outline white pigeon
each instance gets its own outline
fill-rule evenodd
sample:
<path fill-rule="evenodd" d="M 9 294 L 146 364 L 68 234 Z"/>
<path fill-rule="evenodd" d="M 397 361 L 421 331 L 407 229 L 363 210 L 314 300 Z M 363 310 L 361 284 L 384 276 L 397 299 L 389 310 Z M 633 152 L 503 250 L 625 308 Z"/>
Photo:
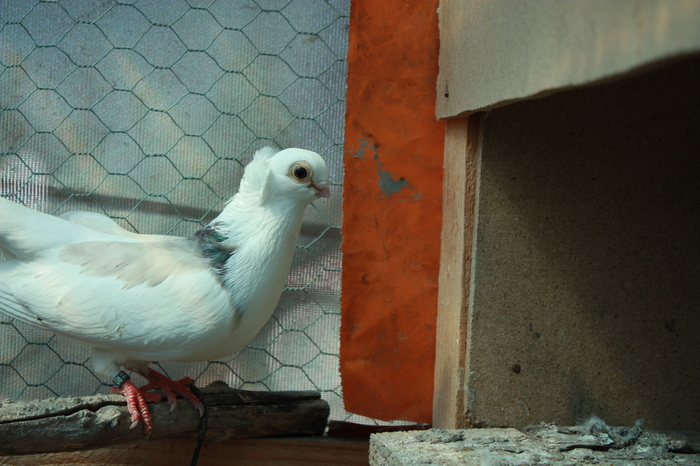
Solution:
<path fill-rule="evenodd" d="M 220 215 L 207 226 L 188 238 L 159 235 L 141 235 L 125 231 L 105 215 L 83 212 L 74 212 L 55 217 L 35 211 L 0 197 L 0 249 L 9 260 L 0 261 L 0 311 L 16 319 L 92 346 L 92 360 L 95 370 L 110 377 L 126 397 L 134 428 L 142 418 L 146 435 L 153 429 L 146 401 L 161 399 L 146 390 L 160 389 L 174 408 L 176 392 L 188 398 L 202 412 L 201 401 L 184 385 L 192 380 L 174 381 L 148 367 L 152 361 L 202 361 L 220 358 L 237 352 L 254 337 L 268 320 L 277 304 L 288 274 L 306 206 L 313 200 L 330 194 L 326 164 L 317 153 L 300 149 L 288 149 L 277 152 L 269 147 L 258 151 L 245 169 L 238 193 L 231 198 Z M 148 379 L 149 384 L 140 388 L 135 386 L 124 370 L 135 371 Z"/>

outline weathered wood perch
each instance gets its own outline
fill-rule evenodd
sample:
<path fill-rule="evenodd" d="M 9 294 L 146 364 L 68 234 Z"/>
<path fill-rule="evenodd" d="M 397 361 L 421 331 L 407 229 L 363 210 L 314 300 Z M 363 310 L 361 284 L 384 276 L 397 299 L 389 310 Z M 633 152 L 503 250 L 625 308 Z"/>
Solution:
<path fill-rule="evenodd" d="M 142 424 L 130 430 L 131 422 L 123 395 L 96 395 L 71 398 L 53 398 L 28 402 L 12 402 L 0 404 L 0 454 L 27 454 L 88 449 L 140 440 L 144 438 Z M 323 435 L 330 410 L 328 404 L 314 391 L 267 392 L 236 390 L 221 382 L 215 382 L 201 390 L 203 402 L 207 408 L 208 424 L 206 438 L 215 441 L 236 438 L 278 436 Z M 175 410 L 171 411 L 167 401 L 149 404 L 154 423 L 151 439 L 190 437 L 200 430 L 201 420 L 198 412 L 189 401 L 179 399 Z"/>

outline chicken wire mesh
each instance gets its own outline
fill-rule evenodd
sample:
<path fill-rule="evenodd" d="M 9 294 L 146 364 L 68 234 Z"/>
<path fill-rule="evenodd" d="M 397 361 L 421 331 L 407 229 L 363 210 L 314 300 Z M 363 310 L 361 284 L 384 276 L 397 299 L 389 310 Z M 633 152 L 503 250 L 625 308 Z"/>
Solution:
<path fill-rule="evenodd" d="M 319 390 L 331 406 L 331 418 L 367 422 L 344 411 L 338 370 L 342 153 L 349 0 L 62 0 L 56 1 L 0 0 L 0 194 L 43 212 L 58 215 L 73 209 L 106 213 L 126 229 L 141 233 L 190 235 L 214 218 L 236 189 L 244 166 L 260 146 L 301 147 L 319 152 L 329 164 L 333 195 L 330 200 L 315 201 L 307 211 L 287 288 L 270 322 L 242 352 L 221 361 L 157 364 L 171 378 L 192 377 L 200 387 L 218 379 L 238 388 L 269 390 Z M 0 315 L 0 397 L 14 400 L 107 393 L 112 382 L 90 369 L 88 348 Z"/>

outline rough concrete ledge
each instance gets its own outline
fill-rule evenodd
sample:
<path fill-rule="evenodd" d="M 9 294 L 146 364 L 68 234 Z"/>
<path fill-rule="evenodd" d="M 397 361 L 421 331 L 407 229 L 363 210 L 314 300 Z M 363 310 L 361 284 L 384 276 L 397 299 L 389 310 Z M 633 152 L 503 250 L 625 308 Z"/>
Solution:
<path fill-rule="evenodd" d="M 595 417 L 581 426 L 567 427 L 545 424 L 522 431 L 511 428 L 494 428 L 455 430 L 432 429 L 425 431 L 397 432 L 373 434 L 370 440 L 370 464 L 374 466 L 437 465 L 497 465 L 502 466 L 536 464 L 561 465 L 577 465 L 600 464 L 619 466 L 625 465 L 700 465 L 700 432 L 664 432 L 641 430 L 641 423 L 632 428 L 610 427 Z"/>

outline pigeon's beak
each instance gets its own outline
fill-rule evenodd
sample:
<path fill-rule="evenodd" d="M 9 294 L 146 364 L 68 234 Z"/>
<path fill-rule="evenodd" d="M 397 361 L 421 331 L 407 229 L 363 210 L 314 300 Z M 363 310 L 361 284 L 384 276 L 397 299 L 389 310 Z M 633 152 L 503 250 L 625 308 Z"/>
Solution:
<path fill-rule="evenodd" d="M 326 198 L 330 197 L 330 185 L 328 181 L 321 181 L 317 183 L 312 183 L 311 186 L 312 187 L 316 190 L 316 195 L 319 197 Z"/>

